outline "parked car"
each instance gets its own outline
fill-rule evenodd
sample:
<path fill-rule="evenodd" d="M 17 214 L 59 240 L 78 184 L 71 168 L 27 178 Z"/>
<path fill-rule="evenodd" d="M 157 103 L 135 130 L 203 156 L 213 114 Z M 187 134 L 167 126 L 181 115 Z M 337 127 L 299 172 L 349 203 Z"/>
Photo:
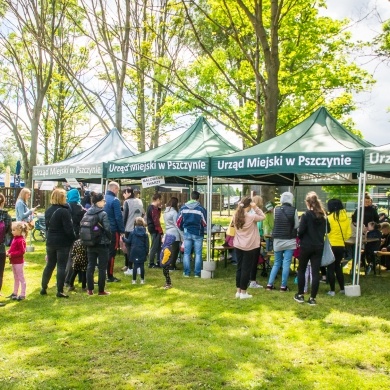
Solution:
<path fill-rule="evenodd" d="M 224 209 L 227 209 L 228 207 L 228 202 L 230 207 L 231 208 L 236 208 L 238 201 L 239 203 L 240 197 L 238 196 L 231 196 L 230 198 L 226 197 L 224 199 Z"/>

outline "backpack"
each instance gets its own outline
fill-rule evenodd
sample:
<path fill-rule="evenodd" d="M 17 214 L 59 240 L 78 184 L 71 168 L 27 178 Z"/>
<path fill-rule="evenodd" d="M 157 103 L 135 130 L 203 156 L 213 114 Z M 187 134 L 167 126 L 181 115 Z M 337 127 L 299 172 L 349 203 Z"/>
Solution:
<path fill-rule="evenodd" d="M 80 240 L 84 246 L 94 246 L 100 243 L 102 236 L 104 230 L 103 227 L 99 221 L 99 213 L 104 210 L 100 210 L 97 214 L 91 214 L 85 213 L 80 223 Z"/>
<path fill-rule="evenodd" d="M 0 220 L 0 244 L 3 244 L 5 242 L 6 234 L 6 225 L 4 220 Z"/>

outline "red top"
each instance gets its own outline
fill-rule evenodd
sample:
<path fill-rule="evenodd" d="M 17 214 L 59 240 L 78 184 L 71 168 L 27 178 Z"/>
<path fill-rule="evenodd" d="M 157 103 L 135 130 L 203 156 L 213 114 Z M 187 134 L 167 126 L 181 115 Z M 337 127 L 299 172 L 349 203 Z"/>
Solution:
<path fill-rule="evenodd" d="M 24 262 L 24 254 L 26 251 L 26 242 L 24 236 L 14 236 L 9 251 L 8 249 L 8 254 L 10 259 L 10 263 L 13 264 L 23 264 Z"/>

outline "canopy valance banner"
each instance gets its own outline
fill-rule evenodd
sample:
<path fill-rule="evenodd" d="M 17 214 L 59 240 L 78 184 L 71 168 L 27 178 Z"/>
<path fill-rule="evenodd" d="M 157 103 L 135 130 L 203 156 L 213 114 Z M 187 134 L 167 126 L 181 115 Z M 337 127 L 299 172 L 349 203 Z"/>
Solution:
<path fill-rule="evenodd" d="M 211 157 L 211 176 L 231 176 L 258 175 L 272 173 L 300 173 L 361 172 L 363 161 L 363 150 L 357 150 L 353 151 L 331 152 L 299 153 L 279 153 L 230 157 L 226 156 Z"/>
<path fill-rule="evenodd" d="M 209 158 L 203 158 L 201 159 L 175 160 L 169 160 L 159 161 L 118 163 L 112 162 L 104 164 L 105 173 L 105 177 L 110 178 L 134 178 L 150 176 L 207 176 L 209 173 Z"/>
<path fill-rule="evenodd" d="M 54 180 L 60 178 L 80 178 L 86 179 L 91 178 L 102 177 L 103 171 L 103 163 L 89 164 L 84 164 L 80 161 L 80 165 L 59 165 L 33 166 L 33 176 L 34 180 Z"/>
<path fill-rule="evenodd" d="M 390 144 L 386 145 L 380 146 L 379 147 L 367 148 L 365 151 L 364 170 L 368 172 L 390 172 Z"/>

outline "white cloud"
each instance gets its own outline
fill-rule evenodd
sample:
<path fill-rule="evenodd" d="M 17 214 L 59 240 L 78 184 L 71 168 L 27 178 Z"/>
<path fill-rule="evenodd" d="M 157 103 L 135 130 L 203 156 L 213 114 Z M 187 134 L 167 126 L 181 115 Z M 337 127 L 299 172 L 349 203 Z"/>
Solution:
<path fill-rule="evenodd" d="M 387 111 L 390 107 L 390 101 L 389 97 L 390 89 L 390 68 L 376 61 L 371 61 L 367 62 L 367 58 L 359 58 L 360 65 L 374 76 L 376 82 L 371 92 L 357 94 L 355 98 L 359 108 L 352 115 L 357 127 L 362 133 L 365 139 L 374 144 L 379 145 L 390 143 L 390 115 Z M 376 35 L 381 32 L 381 26 L 384 21 L 390 18 L 390 2 L 386 0 L 369 1 L 365 0 L 327 0 L 328 9 L 322 13 L 338 19 L 348 18 L 352 21 L 350 29 L 353 35 L 354 39 L 367 41 L 371 39 Z"/>

